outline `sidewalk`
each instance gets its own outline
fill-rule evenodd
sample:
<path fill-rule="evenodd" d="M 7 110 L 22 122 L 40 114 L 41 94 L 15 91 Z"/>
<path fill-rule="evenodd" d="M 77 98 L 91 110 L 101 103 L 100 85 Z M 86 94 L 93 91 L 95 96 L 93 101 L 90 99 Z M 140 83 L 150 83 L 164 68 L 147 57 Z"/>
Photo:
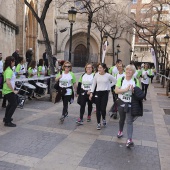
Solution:
<path fill-rule="evenodd" d="M 69 116 L 62 125 L 59 120 L 61 115 L 62 107 L 62 103 L 54 104 L 48 101 L 48 98 L 44 98 L 40 100 L 27 101 L 23 110 L 18 108 L 14 114 L 14 122 L 18 126 L 15 128 L 4 127 L 2 121 L 0 124 L 0 170 L 99 170 L 169 170 L 170 164 L 170 99 L 166 96 L 156 94 L 160 94 L 164 93 L 165 89 L 159 88 L 160 84 L 154 83 L 149 86 L 149 89 L 147 99 L 144 103 L 144 116 L 136 120 L 134 124 L 134 137 L 135 147 L 131 149 L 127 149 L 125 146 L 126 136 L 126 125 L 124 132 L 124 138 L 120 139 L 116 137 L 118 129 L 118 120 L 110 119 L 108 114 L 107 117 L 108 124 L 106 128 L 102 128 L 100 131 L 96 130 L 96 120 L 95 113 L 92 114 L 92 122 L 86 122 L 87 113 L 85 113 L 84 120 L 84 125 L 78 127 L 75 122 L 77 117 L 79 116 L 79 105 L 75 102 L 69 106 Z M 110 94 L 107 110 L 112 106 L 112 98 Z M 4 109 L 0 108 L 0 121 L 4 116 Z M 168 109 L 166 111 L 169 115 L 164 113 L 164 109 Z"/>

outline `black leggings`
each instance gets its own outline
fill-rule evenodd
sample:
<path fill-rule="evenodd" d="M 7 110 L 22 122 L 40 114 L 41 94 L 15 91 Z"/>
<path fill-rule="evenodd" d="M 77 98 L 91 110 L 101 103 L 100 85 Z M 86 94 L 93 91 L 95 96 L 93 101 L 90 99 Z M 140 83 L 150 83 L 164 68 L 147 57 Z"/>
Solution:
<path fill-rule="evenodd" d="M 142 87 L 142 91 L 145 93 L 145 97 L 146 99 L 147 91 L 149 84 L 147 84 L 141 83 Z"/>
<path fill-rule="evenodd" d="M 79 96 L 81 97 L 80 113 L 80 119 L 83 119 L 84 114 L 85 110 L 86 102 L 88 103 L 88 116 L 91 116 L 92 108 L 92 103 L 89 99 L 89 95 L 86 94 L 84 95 Z"/>
<path fill-rule="evenodd" d="M 8 101 L 8 104 L 6 108 L 5 117 L 5 123 L 7 123 L 11 122 L 11 118 L 14 113 L 17 106 L 17 101 L 16 94 L 15 94 L 12 92 L 7 94 L 6 93 L 5 97 Z"/>
<path fill-rule="evenodd" d="M 106 116 L 106 109 L 108 101 L 108 97 L 109 91 L 97 91 L 95 95 L 96 109 L 96 113 L 97 121 L 98 125 L 101 121 L 101 116 L 102 114 L 102 119 L 105 120 Z"/>
<path fill-rule="evenodd" d="M 71 99 L 71 95 L 65 95 L 67 96 L 62 96 L 63 106 L 62 116 L 63 115 L 69 114 L 68 113 L 68 101 L 69 103 Z"/>
<path fill-rule="evenodd" d="M 154 76 L 153 74 L 151 77 L 151 83 L 152 83 Z"/>

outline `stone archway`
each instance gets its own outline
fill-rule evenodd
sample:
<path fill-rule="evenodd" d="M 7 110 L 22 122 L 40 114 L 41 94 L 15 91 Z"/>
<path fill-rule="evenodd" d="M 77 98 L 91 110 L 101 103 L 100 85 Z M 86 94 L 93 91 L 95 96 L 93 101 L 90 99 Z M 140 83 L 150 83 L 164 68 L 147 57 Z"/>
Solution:
<path fill-rule="evenodd" d="M 75 48 L 74 53 L 74 66 L 77 67 L 84 67 L 86 63 L 87 52 L 87 48 L 82 44 L 80 44 Z"/>

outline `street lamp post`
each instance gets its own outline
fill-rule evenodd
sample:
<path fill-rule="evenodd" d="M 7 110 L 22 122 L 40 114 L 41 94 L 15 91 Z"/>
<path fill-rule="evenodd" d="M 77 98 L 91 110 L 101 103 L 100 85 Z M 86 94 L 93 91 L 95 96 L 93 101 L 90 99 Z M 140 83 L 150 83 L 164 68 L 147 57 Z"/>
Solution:
<path fill-rule="evenodd" d="M 75 8 L 74 7 L 70 7 L 72 8 L 68 11 L 68 17 L 70 24 L 70 37 L 69 52 L 69 62 L 71 62 L 72 47 L 72 33 L 73 23 L 75 22 L 76 18 L 76 14 L 77 12 Z"/>
<path fill-rule="evenodd" d="M 105 60 L 106 51 L 108 43 L 107 41 L 108 35 L 107 33 L 104 33 L 103 40 L 102 45 L 103 43 L 103 51 L 101 57 L 102 55 L 101 60 L 103 64 Z M 102 51 L 102 50 L 101 49 L 101 51 Z"/>
<path fill-rule="evenodd" d="M 131 63 L 131 58 L 133 51 L 134 50 L 130 49 L 130 61 Z"/>
<path fill-rule="evenodd" d="M 118 43 L 117 48 L 117 52 L 115 53 L 117 57 L 117 61 L 118 59 L 118 54 L 120 51 L 120 45 Z"/>

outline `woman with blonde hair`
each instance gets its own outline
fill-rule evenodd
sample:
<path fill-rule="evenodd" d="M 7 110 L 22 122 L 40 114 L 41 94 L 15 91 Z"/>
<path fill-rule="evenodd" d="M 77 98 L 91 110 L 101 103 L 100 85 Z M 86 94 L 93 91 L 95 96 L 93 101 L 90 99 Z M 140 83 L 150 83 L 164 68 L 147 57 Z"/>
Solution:
<path fill-rule="evenodd" d="M 120 117 L 119 124 L 119 130 L 117 136 L 119 138 L 121 138 L 123 135 L 123 131 L 125 120 L 126 118 L 127 124 L 127 135 L 128 137 L 126 145 L 127 147 L 131 147 L 135 145 L 134 144 L 132 140 L 133 128 L 133 122 L 134 118 L 131 114 L 131 109 L 132 93 L 135 86 L 140 86 L 139 83 L 138 79 L 134 78 L 133 76 L 136 71 L 136 69 L 134 65 L 127 65 L 125 71 L 125 77 L 123 77 L 119 78 L 116 84 L 115 93 L 118 94 L 118 98 L 119 100 L 118 105 L 118 109 Z"/>
<path fill-rule="evenodd" d="M 59 81 L 59 91 L 61 92 L 63 104 L 63 108 L 62 115 L 60 119 L 62 121 L 64 121 L 65 118 L 68 114 L 68 102 L 70 102 L 71 103 L 74 97 L 74 92 L 76 96 L 77 94 L 76 78 L 73 72 L 72 71 L 72 66 L 70 62 L 68 61 L 67 61 L 65 62 L 64 63 L 62 67 L 62 71 L 63 69 L 62 73 L 59 72 L 56 77 L 56 81 Z M 73 88 L 74 86 L 74 90 L 73 92 Z"/>

